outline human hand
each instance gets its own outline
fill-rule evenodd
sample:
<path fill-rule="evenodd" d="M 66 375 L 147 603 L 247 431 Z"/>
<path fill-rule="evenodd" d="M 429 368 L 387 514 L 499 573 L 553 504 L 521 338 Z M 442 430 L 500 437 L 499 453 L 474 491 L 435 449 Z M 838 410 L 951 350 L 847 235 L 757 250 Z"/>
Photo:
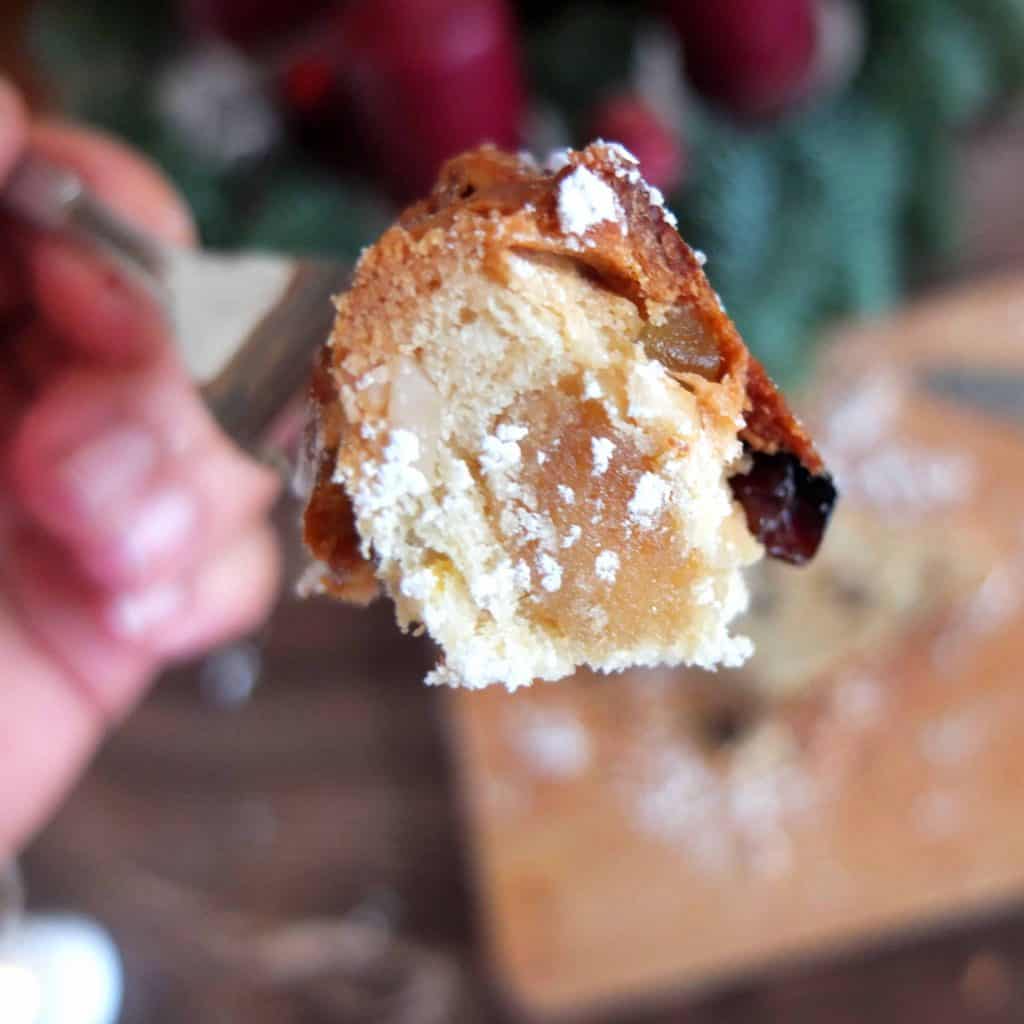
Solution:
<path fill-rule="evenodd" d="M 0 218 L 0 801 L 0 858 L 13 851 L 42 823 L 82 768 L 107 728 L 130 710 L 155 672 L 170 660 L 188 656 L 255 625 L 265 614 L 278 581 L 278 556 L 267 514 L 277 491 L 276 475 L 247 458 L 221 434 L 190 383 L 154 304 L 109 268 L 67 241 L 32 235 Z M 123 215 L 165 240 L 188 244 L 193 238 L 191 222 L 181 202 L 156 172 L 122 146 L 92 133 L 51 122 L 30 123 L 15 92 L 0 79 L 0 186 L 25 146 L 75 169 L 92 189 Z"/>

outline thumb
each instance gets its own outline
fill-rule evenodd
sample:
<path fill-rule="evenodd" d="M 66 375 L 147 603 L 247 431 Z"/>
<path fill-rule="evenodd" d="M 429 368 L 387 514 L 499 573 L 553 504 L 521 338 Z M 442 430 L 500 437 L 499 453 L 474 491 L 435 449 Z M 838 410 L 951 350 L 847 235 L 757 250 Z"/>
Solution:
<path fill-rule="evenodd" d="M 6 79 L 0 76 L 0 184 L 4 180 L 15 162 L 24 144 L 25 130 L 25 111 L 19 95 Z"/>

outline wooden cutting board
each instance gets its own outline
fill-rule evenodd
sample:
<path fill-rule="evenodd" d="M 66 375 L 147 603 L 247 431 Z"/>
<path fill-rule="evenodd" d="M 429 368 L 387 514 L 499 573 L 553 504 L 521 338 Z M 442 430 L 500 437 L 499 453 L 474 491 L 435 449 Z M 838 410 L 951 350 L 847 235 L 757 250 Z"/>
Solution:
<path fill-rule="evenodd" d="M 449 706 L 469 818 L 479 898 L 497 976 L 513 1002 L 539 1018 L 711 984 L 789 956 L 811 956 L 1024 897 L 1024 400 L 1024 278 L 935 298 L 895 319 L 843 331 L 823 359 L 802 406 L 839 475 L 843 497 L 833 530 L 815 567 L 801 571 L 770 567 L 755 579 L 749 629 L 759 646 L 753 664 L 739 673 L 637 672 L 535 687 L 512 695 L 496 690 L 454 693 Z"/>

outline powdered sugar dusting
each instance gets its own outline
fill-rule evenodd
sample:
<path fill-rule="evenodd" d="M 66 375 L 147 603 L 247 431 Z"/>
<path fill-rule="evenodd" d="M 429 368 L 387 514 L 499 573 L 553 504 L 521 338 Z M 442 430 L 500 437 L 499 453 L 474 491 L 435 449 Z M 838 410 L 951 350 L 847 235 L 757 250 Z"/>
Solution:
<path fill-rule="evenodd" d="M 631 520 L 643 528 L 650 528 L 665 502 L 670 490 L 670 485 L 663 477 L 647 471 L 640 478 L 633 496 L 627 506 Z"/>
<path fill-rule="evenodd" d="M 503 440 L 497 435 L 487 435 L 481 445 L 480 465 L 483 470 L 490 473 L 499 473 L 506 472 L 519 464 L 521 459 L 521 450 L 518 444 L 513 440 Z"/>
<path fill-rule="evenodd" d="M 579 777 L 588 767 L 591 756 L 589 735 L 583 724 L 571 709 L 539 708 L 529 709 L 509 723 L 509 737 L 511 744 L 535 774 L 554 779 L 567 779 Z"/>
<path fill-rule="evenodd" d="M 743 866 L 757 874 L 776 877 L 789 870 L 792 860 L 791 826 L 813 807 L 819 798 L 813 779 L 802 767 L 789 732 L 781 724 L 765 723 L 745 741 L 722 771 L 715 770 L 705 756 L 687 740 L 655 740 L 640 751 L 639 777 L 627 803 L 639 829 L 652 836 L 680 848 L 699 868 L 712 874 L 727 873 Z"/>
<path fill-rule="evenodd" d="M 500 441 L 507 442 L 512 441 L 517 442 L 525 438 L 528 434 L 528 428 L 522 425 L 508 424 L 503 423 L 498 426 L 495 431 L 495 435 Z"/>
<path fill-rule="evenodd" d="M 547 592 L 557 592 L 562 586 L 562 566 L 548 554 L 542 553 L 538 556 L 538 568 L 541 574 L 541 585 Z"/>
<path fill-rule="evenodd" d="M 546 159 L 544 165 L 546 170 L 555 174 L 570 164 L 570 150 L 567 148 L 561 148 L 551 152 Z"/>
<path fill-rule="evenodd" d="M 611 187 L 586 167 L 576 167 L 559 185 L 557 204 L 560 227 L 563 232 L 570 235 L 581 235 L 601 222 L 618 222 L 625 232 L 621 208 L 617 197 Z"/>
<path fill-rule="evenodd" d="M 615 583 L 620 566 L 620 558 L 616 552 L 609 550 L 604 550 L 596 557 L 594 566 L 595 572 L 599 579 L 610 584 Z"/>
<path fill-rule="evenodd" d="M 381 558 L 391 558 L 400 539 L 402 510 L 407 502 L 421 497 L 429 491 L 429 484 L 423 472 L 415 465 L 420 456 L 420 442 L 416 434 L 408 430 L 395 429 L 391 433 L 380 464 L 368 464 L 362 468 L 362 479 L 353 494 L 355 511 L 360 520 L 373 517 L 374 527 L 369 535 L 364 533 L 363 552 L 368 556 L 370 543 Z M 334 475 L 347 482 L 347 470 L 339 469 Z"/>
<path fill-rule="evenodd" d="M 593 465 L 593 475 L 602 476 L 608 469 L 616 446 L 610 439 L 603 437 L 592 437 L 591 442 Z"/>

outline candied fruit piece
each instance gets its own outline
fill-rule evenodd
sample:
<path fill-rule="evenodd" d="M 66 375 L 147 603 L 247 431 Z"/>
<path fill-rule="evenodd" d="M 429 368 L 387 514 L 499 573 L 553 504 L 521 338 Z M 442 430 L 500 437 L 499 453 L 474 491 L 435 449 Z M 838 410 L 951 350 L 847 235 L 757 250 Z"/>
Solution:
<path fill-rule="evenodd" d="M 779 451 L 775 453 L 751 452 L 752 466 L 749 472 L 733 476 L 730 481 L 734 495 L 744 510 L 749 529 L 765 547 L 769 555 L 797 565 L 805 563 L 814 556 L 822 539 L 838 493 L 828 475 L 812 475 L 793 454 Z"/>

